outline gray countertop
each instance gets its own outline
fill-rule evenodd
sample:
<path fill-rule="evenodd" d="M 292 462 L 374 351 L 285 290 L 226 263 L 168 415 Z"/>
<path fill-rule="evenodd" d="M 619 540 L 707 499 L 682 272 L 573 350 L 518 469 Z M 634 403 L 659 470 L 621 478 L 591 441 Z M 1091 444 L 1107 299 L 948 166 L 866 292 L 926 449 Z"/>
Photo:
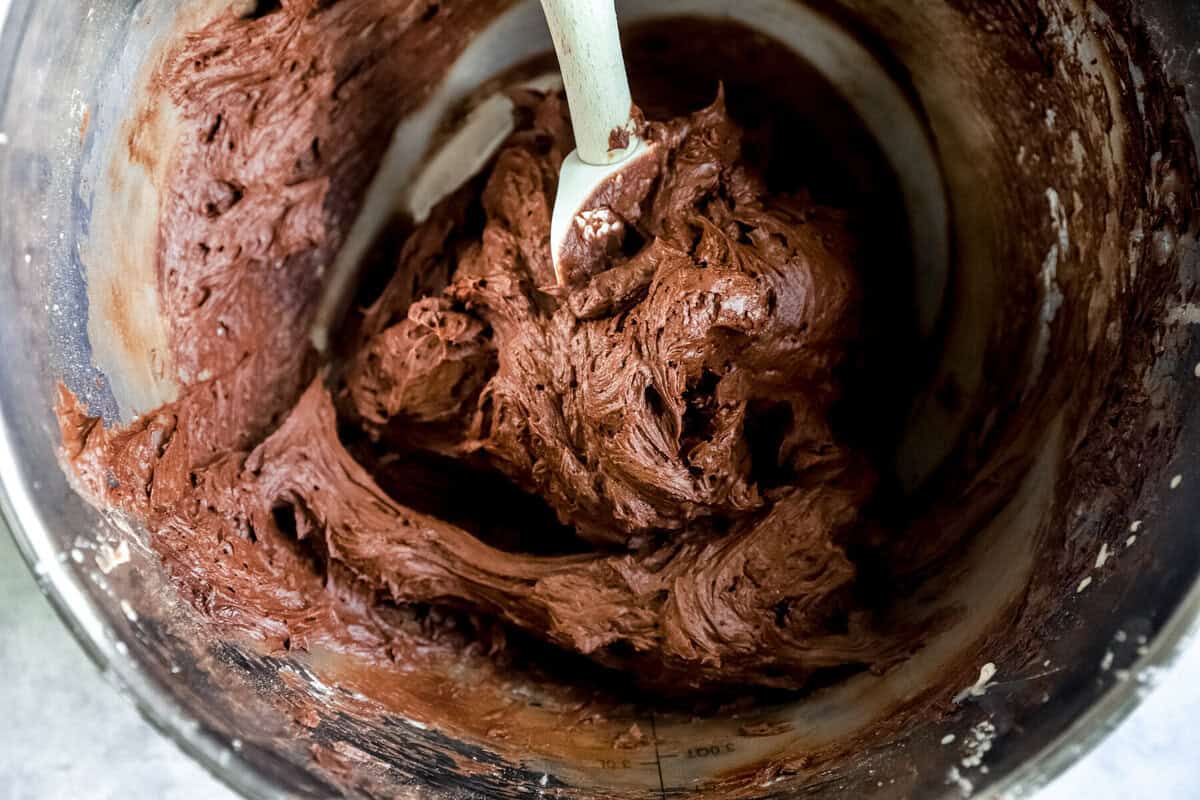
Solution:
<path fill-rule="evenodd" d="M 223 800 L 234 796 L 142 719 L 132 704 L 108 684 L 67 631 L 37 587 L 4 527 L 0 522 L 0 673 L 5 679 L 0 686 L 0 709 L 6 724 L 0 727 L 0 799 L 23 800 L 161 798 L 165 800 Z"/>
<path fill-rule="evenodd" d="M 106 682 L 64 628 L 38 589 L 5 530 L 0 529 L 0 676 L 0 707 L 7 724 L 0 726 L 0 796 L 8 800 L 99 800 L 150 797 L 166 800 L 234 800 L 231 793 L 144 722 L 131 704 Z M 1193 723 L 1200 715 L 1200 643 L 1190 649 L 1141 706 L 1111 737 L 1042 793 L 1037 800 L 1117 800 L 1145 796 L 1182 800 L 1200 797 L 1200 728 Z"/>

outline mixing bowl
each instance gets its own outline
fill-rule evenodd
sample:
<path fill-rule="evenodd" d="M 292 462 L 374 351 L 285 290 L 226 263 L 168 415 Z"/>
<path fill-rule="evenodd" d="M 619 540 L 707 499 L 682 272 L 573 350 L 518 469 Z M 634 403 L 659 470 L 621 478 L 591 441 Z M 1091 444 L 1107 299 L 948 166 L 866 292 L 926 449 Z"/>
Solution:
<path fill-rule="evenodd" d="M 151 721 L 236 790 L 255 797 L 348 795 L 434 798 L 947 797 L 1028 795 L 1085 751 L 1128 712 L 1192 631 L 1200 601 L 1200 555 L 1194 528 L 1200 501 L 1200 349 L 1196 340 L 1196 131 L 1200 131 L 1200 8 L 1182 0 L 1016 0 L 1012 2 L 848 0 L 624 0 L 617 10 L 631 34 L 652 19 L 732 20 L 744 27 L 732 52 L 752 55 L 772 40 L 797 52 L 812 72 L 763 88 L 800 107 L 817 159 L 837 164 L 849 149 L 876 148 L 882 170 L 855 183 L 888 182 L 898 204 L 878 222 L 887 270 L 910 277 L 889 301 L 914 307 L 917 346 L 896 373 L 907 397 L 893 468 L 920 511 L 907 520 L 912 531 L 961 526 L 964 544 L 911 595 L 911 611 L 945 619 L 917 654 L 885 673 L 844 675 L 806 693 L 692 711 L 630 693 L 581 700 L 569 677 L 522 673 L 481 681 L 486 661 L 473 655 L 435 681 L 316 649 L 282 653 L 223 629 L 194 597 L 181 597 L 140 526 L 83 502 L 60 467 L 55 403 L 61 383 L 113 425 L 151 411 L 178 389 L 157 311 L 155 214 L 173 137 L 188 133 L 167 107 L 145 115 L 147 72 L 170 36 L 244 3 L 99 0 L 70 9 L 14 0 L 0 48 L 0 507 L 32 571 L 84 648 Z M 364 210 L 378 210 L 423 160 L 430 140 L 494 78 L 551 47 L 535 2 L 500 0 L 424 106 L 400 120 L 390 147 L 378 155 Z M 466 0 L 393 1 L 387 13 L 453 21 Z M 349 243 L 365 246 L 384 210 L 360 215 Z M 311 4 L 314 15 L 354 7 L 357 0 Z M 846 119 L 870 134 L 866 143 L 845 134 Z M 600 709 L 579 725 L 579 709 Z"/>

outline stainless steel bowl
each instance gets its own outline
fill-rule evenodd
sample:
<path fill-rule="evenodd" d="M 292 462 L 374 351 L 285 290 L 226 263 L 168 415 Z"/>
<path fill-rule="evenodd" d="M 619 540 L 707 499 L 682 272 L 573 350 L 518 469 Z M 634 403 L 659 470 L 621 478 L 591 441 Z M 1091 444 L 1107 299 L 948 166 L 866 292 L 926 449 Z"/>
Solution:
<path fill-rule="evenodd" d="M 655 740 L 644 751 L 567 757 L 551 743 L 515 756 L 484 735 L 442 730 L 436 716 L 358 710 L 352 671 L 296 655 L 280 658 L 221 635 L 176 593 L 141 530 L 89 507 L 73 492 L 57 460 L 56 386 L 63 381 L 114 423 L 153 406 L 160 394 L 147 354 L 121 345 L 98 297 L 102 286 L 153 309 L 153 273 L 143 256 L 153 231 L 154 182 L 121 159 L 122 125 L 136 104 L 144 64 L 162 38 L 222 4 L 99 0 L 69 12 L 35 0 L 14 0 L 0 46 L 0 507 L 40 584 L 86 651 L 133 697 L 146 717 L 230 786 L 252 797 L 359 795 L 434 797 L 959 797 L 971 793 L 1026 797 L 1089 749 L 1137 704 L 1146 677 L 1169 666 L 1200 611 L 1200 556 L 1193 523 L 1200 510 L 1200 347 L 1193 332 L 1200 310 L 1193 302 L 1200 264 L 1192 238 L 1196 132 L 1200 130 L 1200 11 L 1192 3 L 1142 0 L 1130 12 L 1119 2 L 974 3 L 825 0 L 805 6 L 783 0 L 624 2 L 622 20 L 687 13 L 733 17 L 794 47 L 835 85 L 879 140 L 906 196 L 928 342 L 944 353 L 915 407 L 898 467 L 915 491 L 933 477 L 966 436 L 1006 435 L 1028 455 L 1001 510 L 978 532 L 933 601 L 957 606 L 960 620 L 909 663 L 885 676 L 861 676 L 794 701 L 701 720 L 650 718 Z M 442 88 L 446 109 L 512 62 L 550 47 L 533 2 L 512 2 L 479 37 Z M 1009 365 L 989 360 L 1013 321 L 1003 318 L 1009 299 L 1027 294 L 1029 359 Z M 1011 431 L 971 400 L 1033 410 Z M 321 698 L 321 718 L 299 726 L 289 712 L 298 698 Z M 1060 367 L 1108 358 L 1098 384 Z M 394 173 L 403 176 L 415 140 L 401 135 L 392 153 Z M 768 737 L 741 733 L 757 719 L 787 722 Z M 1121 305 L 1106 329 L 1088 327 L 1106 302 Z M 614 731 L 645 715 L 639 710 L 609 721 Z M 552 707 L 542 712 L 541 735 L 554 734 Z M 946 403 L 948 375 L 965 401 Z M 1017 648 L 1016 625 L 1037 634 Z M 1107 301 L 1088 286 L 1119 286 Z M 1112 392 L 1135 386 L 1139 404 Z M 836 744 L 853 739 L 861 744 L 848 756 Z"/>

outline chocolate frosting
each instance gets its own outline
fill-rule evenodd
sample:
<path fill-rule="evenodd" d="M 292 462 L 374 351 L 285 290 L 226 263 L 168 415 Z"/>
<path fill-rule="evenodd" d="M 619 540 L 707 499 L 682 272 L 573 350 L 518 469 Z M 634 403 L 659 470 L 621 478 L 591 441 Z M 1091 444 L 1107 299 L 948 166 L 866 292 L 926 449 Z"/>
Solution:
<path fill-rule="evenodd" d="M 867 458 L 839 440 L 829 419 L 840 393 L 837 371 L 859 330 L 855 247 L 842 215 L 797 194 L 769 192 L 765 177 L 742 154 L 742 133 L 726 111 L 724 96 L 689 116 L 641 125 L 649 149 L 626 184 L 598 195 L 589 212 L 610 222 L 577 257 L 567 287 L 558 287 L 547 240 L 558 169 L 573 145 L 565 102 L 558 94 L 515 93 L 517 128 L 483 176 L 445 201 L 407 237 L 387 286 L 346 332 L 346 364 L 319 376 L 305 336 L 323 269 L 340 243 L 343 187 L 325 171 L 378 147 L 379 128 L 315 131 L 310 120 L 356 117 L 352 99 L 343 106 L 338 81 L 416 78 L 325 68 L 321 25 L 353 27 L 339 7 L 295 28 L 303 58 L 280 76 L 264 48 L 217 48 L 248 21 L 226 18 L 189 42 L 159 76 L 201 131 L 174 156 L 171 198 L 160 219 L 161 287 L 183 390 L 179 400 L 121 430 L 106 430 L 65 392 L 60 408 L 67 459 L 97 503 L 129 511 L 145 522 L 200 604 L 227 623 L 294 647 L 314 638 L 357 646 L 387 643 L 374 607 L 427 605 L 485 615 L 604 665 L 630 670 L 640 684 L 678 691 L 728 684 L 799 688 L 819 669 L 847 666 L 885 668 L 919 644 L 922 625 L 884 625 L 865 600 L 849 544 L 864 539 L 863 507 L 877 482 Z M 376 481 L 389 462 L 417 454 L 464 466 L 465 475 L 496 474 L 551 507 L 560 525 L 529 520 L 531 548 L 502 548 L 451 520 L 400 500 Z M 446 53 L 454 45 L 416 36 L 407 64 L 418 74 L 422 47 Z M 199 67 L 224 62 L 229 84 L 215 94 Z M 316 103 L 330 111 L 291 125 L 293 103 Z M 293 25 L 291 13 L 270 15 L 252 24 Z M 231 559 L 202 559 L 215 542 Z M 470 503 L 470 480 L 457 490 Z"/>
<path fill-rule="evenodd" d="M 933 646 L 891 681 L 859 680 L 813 699 L 864 724 L 832 742 L 805 723 L 740 766 L 714 760 L 710 781 L 685 773 L 695 791 L 723 798 L 814 791 L 831 783 L 868 793 L 890 772 L 904 795 L 944 790 L 942 771 L 906 769 L 945 754 L 943 715 L 988 714 L 1004 735 L 1064 723 L 1093 692 L 1107 637 L 1078 620 L 1129 621 L 1111 597 L 1154 596 L 1188 574 L 1149 538 L 1166 515 L 1146 487 L 1169 485 L 1177 435 L 1160 354 L 1184 333 L 1160 323 L 1180 296 L 1173 244 L 1195 233 L 1195 159 L 1178 104 L 1121 2 L 1101 2 L 1113 20 L 1081 19 L 1064 4 L 847 4 L 904 64 L 947 171 L 963 253 L 943 334 L 957 348 L 959 317 L 997 312 L 979 344 L 981 390 L 964 370 L 936 377 L 936 403 L 966 420 L 938 474 L 912 498 L 897 500 L 886 465 L 886 418 L 905 415 L 903 381 L 922 366 L 900 347 L 864 368 L 860 343 L 904 339 L 886 311 L 906 305 L 904 246 L 886 235 L 889 203 L 884 175 L 858 159 L 869 147 L 854 125 L 763 126 L 758 110 L 808 109 L 802 123 L 836 117 L 836 98 L 780 48 L 725 23 L 671 20 L 626 39 L 634 93 L 652 119 L 669 119 L 711 101 L 720 76 L 743 143 L 718 107 L 645 130 L 658 144 L 650 186 L 633 208 L 609 207 L 621 228 L 558 290 L 530 233 L 545 225 L 556 160 L 570 144 L 560 100 L 524 94 L 506 155 L 422 224 L 380 244 L 340 344 L 326 375 L 305 345 L 313 301 L 397 120 L 418 107 L 472 32 L 504 3 L 407 0 L 249 2 L 171 43 L 144 105 L 172 104 L 183 132 L 171 150 L 129 146 L 131 159 L 169 158 L 159 241 L 160 300 L 172 331 L 180 399 L 119 428 L 106 428 L 68 392 L 60 404 L 67 466 L 94 503 L 141 520 L 180 591 L 212 624 L 183 633 L 216 656 L 218 680 L 252 653 L 254 687 L 298 722 L 271 744 L 312 750 L 348 791 L 363 790 L 365 760 L 337 761 L 348 752 L 377 754 L 381 786 L 413 785 L 410 756 L 437 786 L 467 774 L 481 796 L 506 796 L 514 782 L 542 791 L 546 756 L 586 765 L 615 746 L 628 769 L 708 735 L 705 707 L 773 732 L 777 705 L 733 702 L 716 684 L 819 686 L 866 664 L 880 670 L 926 639 L 922 608 L 956 602 L 958 581 L 989 586 L 1015 574 L 995 548 L 1016 536 L 1037 570 L 978 635 L 952 654 Z M 771 291 L 826 272 L 850 283 L 791 323 L 768 303 L 751 318 L 720 316 L 724 297 L 758 298 L 746 275 L 764 275 Z M 813 375 L 787 392 L 769 374 L 788 343 L 762 335 L 815 323 L 811 353 L 779 367 Z M 667 214 L 668 185 L 684 185 L 686 139 L 700 130 L 715 175 Z M 1036 526 L 998 516 L 1028 473 L 1056 496 Z M 649 481 L 629 463 L 681 465 L 687 477 L 618 505 L 609 481 L 639 494 Z M 701 313 L 651 304 L 686 278 L 716 300 Z M 599 789 L 588 775 L 562 790 L 551 768 L 549 793 L 604 797 L 622 793 L 605 768 Z M 621 706 L 633 678 L 653 688 L 654 717 Z M 951 699 L 976 682 L 985 656 L 1002 677 L 984 698 Z M 600 396 L 623 450 L 584 424 Z M 1055 368 L 1028 375 L 1037 332 L 1048 335 Z M 580 464 L 607 479 L 582 500 L 570 493 Z M 511 755 L 481 767 L 478 749 L 445 751 L 454 737 Z M 786 193 L 799 185 L 852 214 L 846 219 Z M 1066 471 L 1028 471 L 1036 449 L 1057 453 Z M 994 778 L 1025 751 L 1014 746 L 989 763 Z M 826 253 L 806 250 L 814 227 L 832 237 Z M 658 337 L 688 344 L 672 368 Z M 1132 519 L 1147 521 L 1133 550 L 1124 547 Z M 763 238 L 751 211 L 786 230 Z M 995 265 L 996 292 L 970 290 Z M 629 359 L 599 369 L 601 345 Z M 697 687 L 682 703 L 660 702 L 664 693 Z M 1046 212 L 1052 186 L 1069 217 Z M 1123 561 L 1096 566 L 1102 542 Z M 718 430 L 737 435 L 727 449 L 713 445 Z M 848 667 L 811 679 L 821 663 Z M 326 683 L 306 684 L 305 664 Z"/>

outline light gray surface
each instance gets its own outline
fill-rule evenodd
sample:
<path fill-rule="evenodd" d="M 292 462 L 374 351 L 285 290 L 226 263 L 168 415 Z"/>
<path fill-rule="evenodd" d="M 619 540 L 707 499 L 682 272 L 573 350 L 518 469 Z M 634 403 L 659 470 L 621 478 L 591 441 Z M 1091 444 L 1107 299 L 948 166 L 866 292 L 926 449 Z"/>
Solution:
<path fill-rule="evenodd" d="M 233 797 L 223 787 L 142 720 L 131 703 L 109 685 L 69 634 L 40 593 L 7 532 L 0 523 L 0 677 L 0 717 L 0 797 L 11 800 L 162 798 L 166 800 L 205 800 Z"/>
<path fill-rule="evenodd" d="M 233 800 L 233 795 L 145 723 L 130 703 L 107 684 L 68 633 L 39 592 L 7 533 L 0 527 L 0 677 L 0 712 L 6 723 L 0 727 L 0 798 L 7 800 L 99 800 L 158 797 L 164 800 Z M 1200 646 L 1193 646 L 1132 717 L 1095 751 L 1042 793 L 1037 800 L 1124 800 L 1133 796 L 1180 800 L 1200 797 L 1200 729 L 1193 722 L 1200 717 Z"/>

